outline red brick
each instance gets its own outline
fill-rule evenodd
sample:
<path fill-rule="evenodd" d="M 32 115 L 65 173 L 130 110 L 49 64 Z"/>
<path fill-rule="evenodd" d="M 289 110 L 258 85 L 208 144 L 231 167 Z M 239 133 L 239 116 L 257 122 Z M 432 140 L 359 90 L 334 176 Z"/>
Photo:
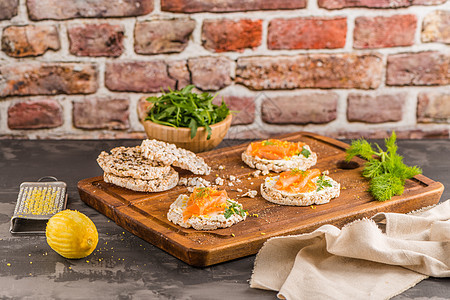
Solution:
<path fill-rule="evenodd" d="M 227 140 L 246 140 L 265 139 L 269 138 L 274 135 L 274 132 L 270 133 L 267 128 L 267 126 L 262 126 L 256 129 L 245 127 L 243 128 L 239 126 L 231 126 L 226 135 L 224 141 L 223 140 L 224 145 L 234 146 L 238 144 L 232 142 Z M 280 132 L 275 133 L 280 135 Z"/>
<path fill-rule="evenodd" d="M 445 85 L 450 84 L 450 55 L 437 52 L 421 52 L 417 53 L 413 53 L 397 54 L 388 56 L 387 65 L 387 77 L 386 84 L 389 85 L 407 86 L 416 85 Z"/>
<path fill-rule="evenodd" d="M 262 34 L 262 20 L 248 20 L 246 19 L 235 21 L 227 19 L 220 19 L 218 20 L 206 20 L 203 22 L 202 33 L 202 41 L 205 48 L 216 52 L 233 51 L 242 51 L 246 48 L 253 48 L 257 47 L 261 44 Z"/>
<path fill-rule="evenodd" d="M 4 0 L 0 1 L 0 20 L 5 20 L 10 19 L 15 16 L 16 16 L 18 12 L 18 8 L 19 0 Z"/>
<path fill-rule="evenodd" d="M 283 19 L 274 19 L 269 23 L 268 36 L 268 48 L 273 50 L 286 49 L 324 49 L 343 48 L 346 42 L 347 22 L 346 18 L 341 17 L 335 18 L 305 18 Z"/>
<path fill-rule="evenodd" d="M 435 130 L 402 130 L 396 131 L 397 137 L 400 139 L 448 139 L 450 138 L 449 133 L 450 135 L 450 131 L 447 129 L 437 129 Z"/>
<path fill-rule="evenodd" d="M 318 0 L 318 6 L 322 8 L 329 9 L 334 9 L 353 8 L 357 7 L 374 8 L 399 8 L 408 7 L 412 5 L 436 5 L 441 4 L 446 2 L 448 0 L 398 0 L 394 1 L 390 0 Z"/>
<path fill-rule="evenodd" d="M 114 62 L 106 63 L 105 78 L 105 84 L 107 88 L 113 91 L 134 92 L 159 92 L 163 89 L 172 88 L 170 89 L 175 89 L 176 80 L 175 80 L 169 76 L 166 63 L 162 61 L 151 61 L 147 62 L 139 61 L 118 61 Z"/>
<path fill-rule="evenodd" d="M 357 7 L 376 8 L 391 8 L 408 7 L 411 5 L 410 0 L 399 0 L 395 1 L 389 0 L 318 0 L 318 6 L 322 8 L 329 9 L 337 9 Z"/>
<path fill-rule="evenodd" d="M 36 129 L 53 128 L 61 126 L 63 123 L 63 111 L 61 105 L 55 100 L 42 99 L 38 100 L 33 100 L 20 102 L 13 105 L 8 108 L 8 127 L 11 129 Z"/>
<path fill-rule="evenodd" d="M 201 57 L 197 58 L 192 58 L 188 60 L 188 67 L 190 71 L 193 84 L 198 88 L 202 90 L 218 90 L 227 86 L 231 84 L 231 62 L 227 58 L 221 57 Z"/>
<path fill-rule="evenodd" d="M 412 0 L 412 4 L 415 5 L 436 5 L 445 3 L 448 0 Z"/>
<path fill-rule="evenodd" d="M 120 140 L 127 139 L 142 140 L 147 138 L 146 132 L 140 131 L 128 131 L 130 130 L 124 131 L 90 131 L 92 132 L 86 131 L 72 135 L 64 135 L 63 139 L 82 140 L 92 139 L 99 140 Z"/>
<path fill-rule="evenodd" d="M 188 45 L 189 39 L 195 27 L 195 21 L 190 19 L 175 19 L 171 20 L 156 20 L 140 22 L 137 22 L 134 30 L 135 42 L 134 48 L 136 53 L 143 54 L 148 54 L 171 53 L 182 52 L 186 47 Z"/>
<path fill-rule="evenodd" d="M 190 74 L 187 66 L 187 62 L 183 60 L 179 60 L 181 61 L 174 61 L 168 62 L 168 73 L 170 77 L 176 80 L 176 89 L 180 90 L 181 89 L 190 84 Z"/>
<path fill-rule="evenodd" d="M 113 25 L 104 23 L 102 24 L 83 24 L 73 25 L 68 28 L 68 34 L 70 45 L 70 53 L 79 56 L 86 56 L 97 57 L 102 56 L 113 57 L 117 57 L 121 55 L 124 48 L 123 43 L 124 29 L 122 25 Z"/>
<path fill-rule="evenodd" d="M 60 43 L 58 33 L 56 26 L 48 25 L 28 25 L 26 26 L 13 26 L 7 27 L 3 30 L 2 43 L 2 50 L 8 55 L 14 57 L 36 56 L 44 54 L 48 49 L 56 50 L 60 50 Z"/>
<path fill-rule="evenodd" d="M 419 93 L 418 99 L 417 116 L 418 122 L 423 123 L 446 123 L 450 124 L 450 93 L 429 92 Z"/>
<path fill-rule="evenodd" d="M 73 122 L 75 127 L 83 129 L 129 129 L 129 99 L 105 98 L 88 98 L 81 102 L 73 102 Z"/>
<path fill-rule="evenodd" d="M 322 88 L 348 88 L 371 89 L 377 88 L 380 84 L 383 70 L 383 65 L 382 60 L 379 56 L 371 54 L 364 54 L 360 55 L 352 54 L 313 54 L 309 55 L 301 55 L 285 57 L 281 56 L 273 57 L 253 57 L 239 58 L 237 62 L 236 77 L 235 81 L 248 87 L 255 90 L 270 89 Z"/>
<path fill-rule="evenodd" d="M 358 49 L 375 48 L 380 48 L 406 46 L 410 46 L 414 44 L 414 37 L 417 25 L 417 17 L 414 15 L 393 15 L 395 16 L 383 17 L 359 17 L 355 19 L 354 40 L 354 48 Z"/>
<path fill-rule="evenodd" d="M 151 109 L 152 103 L 151 103 L 145 100 L 149 97 L 147 96 L 143 96 L 138 100 L 137 107 L 138 120 L 142 122 L 148 115 L 149 110 Z"/>
<path fill-rule="evenodd" d="M 138 0 L 116 1 L 105 0 L 87 1 L 59 0 L 27 0 L 26 3 L 28 10 L 29 18 L 32 20 L 37 20 L 52 19 L 59 20 L 77 18 L 92 18 L 115 17 L 129 17 L 145 15 L 153 11 L 153 0 Z"/>
<path fill-rule="evenodd" d="M 406 94 L 390 94 L 374 96 L 359 94 L 351 94 L 348 96 L 347 107 L 347 117 L 348 121 L 353 122 L 376 123 L 393 122 L 402 121 L 403 109 L 406 98 Z"/>
<path fill-rule="evenodd" d="M 2 79 L 0 82 L 0 98 L 8 96 L 41 95 L 72 94 L 88 94 L 96 92 L 98 86 L 96 65 L 88 63 L 18 63 L 0 66 L 0 72 Z"/>
<path fill-rule="evenodd" d="M 421 38 L 422 42 L 438 42 L 450 44 L 450 11 L 439 10 L 432 12 L 425 16 L 422 29 Z"/>
<path fill-rule="evenodd" d="M 449 139 L 449 129 L 435 130 L 422 130 L 418 129 L 410 130 L 404 130 L 396 129 L 395 131 L 398 139 Z M 385 139 L 391 136 L 393 130 L 374 130 L 372 131 L 357 131 L 353 132 L 349 131 L 345 131 L 331 132 L 327 134 L 327 136 L 338 139 L 357 139 L 361 138 L 370 139 Z"/>
<path fill-rule="evenodd" d="M 264 122 L 275 124 L 308 124 L 312 123 L 317 124 L 321 124 L 330 122 L 336 119 L 337 113 L 338 94 L 331 93 L 314 93 L 292 96 L 284 96 L 268 98 L 264 99 L 262 103 L 261 110 L 262 118 Z"/>
<path fill-rule="evenodd" d="M 243 11 L 266 10 L 297 9 L 306 7 L 306 0 L 279 0 L 275 1 L 259 0 L 222 0 L 218 1 L 214 0 L 161 0 L 161 10 L 165 11 L 190 13 L 201 12 L 224 12 Z"/>
<path fill-rule="evenodd" d="M 233 114 L 232 121 L 232 125 L 244 125 L 253 123 L 255 118 L 255 99 L 252 97 L 233 96 L 227 95 L 223 96 L 219 95 L 214 99 L 213 103 L 219 105 L 224 101 L 230 110 L 237 112 Z"/>

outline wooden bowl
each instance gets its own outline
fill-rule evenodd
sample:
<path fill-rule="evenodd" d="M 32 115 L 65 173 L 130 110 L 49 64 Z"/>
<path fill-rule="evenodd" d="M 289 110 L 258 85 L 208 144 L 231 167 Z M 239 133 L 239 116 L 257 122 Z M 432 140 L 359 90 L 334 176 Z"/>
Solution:
<path fill-rule="evenodd" d="M 201 152 L 210 150 L 216 147 L 224 138 L 231 124 L 232 116 L 230 113 L 224 120 L 216 124 L 210 125 L 212 132 L 210 139 L 207 141 L 207 133 L 204 127 L 199 127 L 196 135 L 192 140 L 190 137 L 190 128 L 175 128 L 170 126 L 162 125 L 147 120 L 142 122 L 149 139 L 155 139 L 175 144 L 179 147 L 195 152 Z"/>

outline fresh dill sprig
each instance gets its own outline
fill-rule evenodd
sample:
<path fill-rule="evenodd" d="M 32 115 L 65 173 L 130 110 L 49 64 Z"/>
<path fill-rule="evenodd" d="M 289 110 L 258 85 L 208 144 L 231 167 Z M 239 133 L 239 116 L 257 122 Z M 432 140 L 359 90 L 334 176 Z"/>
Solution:
<path fill-rule="evenodd" d="M 370 178 L 369 191 L 377 201 L 385 201 L 390 199 L 395 195 L 401 195 L 404 190 L 405 181 L 423 172 L 418 166 L 408 166 L 403 163 L 403 157 L 397 153 L 396 136 L 394 131 L 391 136 L 385 140 L 386 152 L 377 144 L 373 146 L 363 138 L 352 142 L 350 147 L 347 150 L 346 160 L 350 161 L 353 157 L 358 155 L 367 160 L 364 168 L 362 172 L 363 177 Z"/>
<path fill-rule="evenodd" d="M 295 175 L 299 174 L 303 175 L 308 171 L 306 171 L 296 168 L 292 169 L 291 168 L 290 173 L 291 175 Z"/>
<path fill-rule="evenodd" d="M 200 187 L 195 189 L 196 192 L 195 197 L 196 198 L 203 198 L 210 195 L 212 190 L 211 188 L 207 187 Z"/>
<path fill-rule="evenodd" d="M 243 217 L 247 214 L 247 210 L 244 210 L 241 204 L 231 201 L 227 199 L 228 205 L 226 209 L 225 210 L 224 215 L 226 219 L 230 218 L 233 214 L 237 214 Z"/>
<path fill-rule="evenodd" d="M 316 182 L 317 187 L 316 191 L 318 192 L 326 187 L 332 187 L 330 180 L 326 179 L 325 178 L 323 174 L 322 175 L 321 174 Z"/>

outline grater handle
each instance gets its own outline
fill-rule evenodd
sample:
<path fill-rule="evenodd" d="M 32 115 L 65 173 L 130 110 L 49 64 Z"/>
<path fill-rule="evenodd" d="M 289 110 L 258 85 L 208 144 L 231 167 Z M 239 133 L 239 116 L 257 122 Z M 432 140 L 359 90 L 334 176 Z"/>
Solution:
<path fill-rule="evenodd" d="M 46 179 L 50 179 L 54 181 L 58 181 L 58 179 L 56 177 L 52 176 L 43 176 L 45 177 L 41 177 L 40 180 L 39 178 L 37 182 L 40 182 Z"/>

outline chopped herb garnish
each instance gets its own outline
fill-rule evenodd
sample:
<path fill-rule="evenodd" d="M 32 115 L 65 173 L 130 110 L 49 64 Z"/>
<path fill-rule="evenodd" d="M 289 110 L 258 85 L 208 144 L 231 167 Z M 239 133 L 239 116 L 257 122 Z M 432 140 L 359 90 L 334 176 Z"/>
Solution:
<path fill-rule="evenodd" d="M 196 193 L 194 197 L 197 198 L 203 198 L 210 195 L 212 190 L 208 187 L 200 187 L 195 189 Z"/>
<path fill-rule="evenodd" d="M 299 153 L 301 154 L 306 158 L 308 158 L 311 154 L 311 152 L 303 146 L 302 149 L 303 150 Z"/>
<path fill-rule="evenodd" d="M 275 145 L 276 144 L 272 141 L 266 140 L 262 142 L 262 145 L 265 146 L 271 145 Z"/>
<path fill-rule="evenodd" d="M 239 204 L 235 202 L 233 202 L 227 199 L 228 204 L 229 204 L 225 210 L 224 215 L 226 219 L 230 218 L 233 214 L 237 214 L 243 217 L 246 215 L 247 211 L 242 208 L 242 205 Z"/>
<path fill-rule="evenodd" d="M 150 97 L 146 99 L 153 104 L 145 120 L 149 120 L 156 123 L 177 128 L 180 127 L 190 128 L 191 138 L 195 137 L 198 127 L 204 127 L 207 132 L 207 140 L 211 137 L 211 130 L 210 125 L 215 124 L 223 120 L 228 116 L 230 112 L 223 99 L 221 105 L 217 105 L 212 103 L 216 95 L 212 95 L 206 92 L 199 94 L 191 92 L 195 85 L 189 85 L 179 91 L 174 91 L 169 88 L 169 91 L 158 97 Z"/>
<path fill-rule="evenodd" d="M 363 139 L 353 141 L 351 145 L 347 150 L 346 160 L 350 161 L 354 156 L 358 155 L 366 159 L 367 161 L 361 175 L 367 178 L 370 178 L 369 191 L 377 201 L 383 201 L 391 199 L 395 195 L 401 195 L 404 190 L 405 180 L 423 172 L 418 166 L 408 166 L 403 163 L 403 157 L 397 154 L 396 135 L 394 131 L 389 139 L 385 139 L 385 145 L 387 150 L 383 151 L 379 145 L 375 143 L 376 151 L 370 143 Z"/>
<path fill-rule="evenodd" d="M 326 187 L 332 187 L 330 180 L 324 178 L 324 175 L 320 175 L 316 183 L 317 187 L 316 191 L 318 192 L 318 191 L 322 190 Z"/>
<path fill-rule="evenodd" d="M 301 170 L 297 168 L 293 168 L 295 169 L 291 169 L 290 172 L 291 175 L 295 175 L 300 174 L 304 175 L 307 171 Z"/>

